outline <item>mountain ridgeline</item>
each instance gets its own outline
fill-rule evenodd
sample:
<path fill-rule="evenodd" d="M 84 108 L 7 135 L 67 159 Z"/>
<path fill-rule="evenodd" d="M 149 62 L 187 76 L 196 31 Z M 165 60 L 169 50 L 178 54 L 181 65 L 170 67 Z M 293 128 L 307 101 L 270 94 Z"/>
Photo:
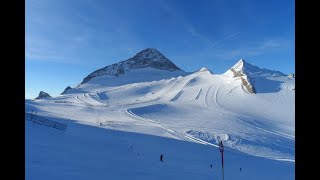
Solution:
<path fill-rule="evenodd" d="M 286 75 L 280 72 L 257 67 L 241 59 L 224 72 L 218 74 L 205 67 L 193 72 L 185 72 L 175 65 L 157 50 L 149 48 L 140 52 L 130 59 L 100 69 L 90 74 L 77 87 L 66 87 L 61 95 L 53 97 L 42 91 L 37 100 L 25 100 L 25 113 L 37 112 L 37 116 L 64 124 L 68 127 L 64 133 L 57 132 L 56 124 L 48 123 L 32 116 L 26 120 L 26 146 L 27 150 L 26 161 L 28 179 L 37 179 L 37 177 L 54 177 L 48 179 L 129 179 L 138 175 L 137 179 L 221 179 L 219 168 L 214 163 L 221 161 L 218 143 L 223 142 L 224 147 L 228 150 L 226 172 L 228 179 L 257 179 L 262 180 L 277 179 L 294 180 L 295 157 L 295 75 Z M 75 173 L 70 173 L 70 164 L 74 167 Z M 147 173 L 141 171 L 141 169 L 148 169 Z M 163 153 L 163 162 L 160 161 Z"/>
<path fill-rule="evenodd" d="M 157 50 L 153 48 L 148 48 L 143 50 L 138 53 L 133 57 L 127 60 L 104 67 L 93 72 L 84 78 L 82 82 L 75 88 L 67 87 L 62 94 L 70 93 L 75 92 L 72 90 L 77 90 L 77 89 L 91 80 L 97 78 L 105 78 L 101 76 L 106 76 L 110 78 L 99 82 L 108 83 L 115 85 L 114 81 L 115 82 L 119 81 L 118 85 L 128 83 L 150 81 L 158 80 L 175 77 L 188 75 L 189 74 L 178 67 L 172 62 Z M 216 74 L 214 75 L 237 79 L 240 83 L 244 91 L 250 94 L 255 94 L 261 92 L 276 91 L 279 86 L 279 82 L 275 81 L 269 79 L 273 77 L 281 77 L 286 75 L 278 71 L 270 70 L 258 67 L 250 64 L 243 59 L 240 59 L 239 61 L 224 73 L 220 75 Z M 267 83 L 266 86 L 270 86 L 269 90 L 259 90 L 259 85 Z M 160 71 L 162 74 L 161 78 L 149 78 L 154 75 Z M 125 80 L 130 76 L 131 79 L 136 77 L 136 81 L 127 81 Z M 148 68 L 152 70 L 147 72 L 152 74 L 140 74 L 145 73 Z M 201 68 L 207 71 L 213 75 L 213 73 L 206 68 Z M 126 74 L 128 77 L 120 76 Z M 110 82 L 111 77 L 113 80 Z M 138 70 L 140 73 L 137 74 Z"/>
<path fill-rule="evenodd" d="M 97 70 L 85 77 L 81 84 L 88 82 L 92 78 L 104 75 L 108 75 L 119 76 L 120 74 L 124 74 L 128 71 L 135 69 L 139 69 L 149 67 L 162 70 L 173 71 L 180 70 L 182 70 L 178 67 L 162 54 L 157 50 L 153 48 L 148 48 L 144 50 L 143 50 L 135 55 L 135 56 L 127 60 L 116 63 Z"/>
<path fill-rule="evenodd" d="M 37 95 L 39 96 L 34 99 L 47 99 L 52 97 L 47 93 L 43 91 L 40 91 L 39 95 Z"/>

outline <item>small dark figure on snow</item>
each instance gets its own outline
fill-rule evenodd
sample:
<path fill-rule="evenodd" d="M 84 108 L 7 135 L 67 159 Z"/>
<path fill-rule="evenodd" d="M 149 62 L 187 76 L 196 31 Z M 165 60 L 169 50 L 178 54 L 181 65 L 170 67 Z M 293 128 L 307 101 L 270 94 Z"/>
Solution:
<path fill-rule="evenodd" d="M 163 155 L 161 153 L 160 160 L 162 163 L 163 161 Z"/>

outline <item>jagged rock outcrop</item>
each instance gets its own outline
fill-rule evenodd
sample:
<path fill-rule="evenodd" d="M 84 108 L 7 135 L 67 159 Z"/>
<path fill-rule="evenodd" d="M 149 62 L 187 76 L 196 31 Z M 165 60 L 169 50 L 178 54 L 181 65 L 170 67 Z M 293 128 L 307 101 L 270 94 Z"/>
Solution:
<path fill-rule="evenodd" d="M 81 84 L 88 82 L 91 79 L 98 76 L 107 75 L 119 76 L 119 75 L 123 74 L 128 71 L 135 69 L 139 69 L 149 67 L 162 70 L 173 71 L 180 70 L 182 70 L 178 67 L 162 54 L 157 50 L 153 48 L 148 48 L 144 50 L 143 50 L 135 55 L 135 56 L 127 60 L 116 63 L 97 70 L 85 77 Z"/>
<path fill-rule="evenodd" d="M 69 86 L 65 88 L 65 90 L 60 94 L 63 95 L 61 94 L 66 94 L 68 90 L 73 89 Z"/>
<path fill-rule="evenodd" d="M 39 96 L 34 99 L 47 99 L 52 97 L 47 93 L 43 91 L 40 91 L 39 95 L 37 95 Z"/>

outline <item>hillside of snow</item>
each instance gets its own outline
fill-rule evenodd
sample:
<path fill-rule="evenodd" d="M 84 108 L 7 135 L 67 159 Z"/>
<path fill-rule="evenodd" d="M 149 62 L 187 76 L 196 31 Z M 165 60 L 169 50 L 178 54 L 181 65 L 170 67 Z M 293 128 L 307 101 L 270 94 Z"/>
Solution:
<path fill-rule="evenodd" d="M 179 70 L 172 71 L 150 67 L 133 69 L 117 76 L 109 75 L 102 75 L 95 77 L 57 97 L 37 100 L 26 100 L 26 112 L 36 111 L 38 115 L 49 119 L 63 121 L 69 124 L 67 131 L 63 133 L 56 130 L 26 122 L 26 169 L 27 179 L 35 179 L 45 174 L 53 179 L 127 179 L 131 177 L 138 179 L 214 179 L 221 178 L 221 161 L 218 149 L 218 142 L 223 141 L 225 148 L 225 179 L 294 179 L 295 149 L 295 79 L 279 72 L 260 68 L 241 60 L 223 74 L 212 74 L 207 68 L 202 68 L 198 71 L 189 73 Z M 161 163 L 158 158 L 163 152 L 165 161 Z M 54 174 L 57 165 L 61 174 Z M 209 167 L 213 162 L 213 169 Z M 132 144 L 133 150 L 129 149 Z"/>
<path fill-rule="evenodd" d="M 221 160 L 218 148 L 193 142 L 181 141 L 170 138 L 166 138 L 138 133 L 133 133 L 122 131 L 112 130 L 111 126 L 105 128 L 97 127 L 93 124 L 86 125 L 77 123 L 69 120 L 67 132 L 63 132 L 26 121 L 26 127 L 25 168 L 25 179 L 68 180 L 73 179 L 82 180 L 89 179 L 100 180 L 111 179 L 115 180 L 138 179 L 152 179 L 156 180 L 169 179 L 200 180 L 221 179 Z M 225 179 L 244 179 L 248 180 L 265 179 L 294 179 L 294 164 L 286 162 L 275 161 L 244 154 L 225 148 L 225 164 L 224 173 Z M 163 154 L 163 162 L 160 162 L 160 154 Z M 116 122 L 113 126 L 119 126 Z"/>

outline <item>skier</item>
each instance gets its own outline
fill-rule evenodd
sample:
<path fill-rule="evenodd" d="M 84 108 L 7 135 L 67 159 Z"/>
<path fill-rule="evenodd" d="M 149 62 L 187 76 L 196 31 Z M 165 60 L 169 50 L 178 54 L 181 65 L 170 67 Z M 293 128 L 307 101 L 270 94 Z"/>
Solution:
<path fill-rule="evenodd" d="M 160 160 L 162 163 L 163 161 L 163 155 L 161 153 Z"/>

